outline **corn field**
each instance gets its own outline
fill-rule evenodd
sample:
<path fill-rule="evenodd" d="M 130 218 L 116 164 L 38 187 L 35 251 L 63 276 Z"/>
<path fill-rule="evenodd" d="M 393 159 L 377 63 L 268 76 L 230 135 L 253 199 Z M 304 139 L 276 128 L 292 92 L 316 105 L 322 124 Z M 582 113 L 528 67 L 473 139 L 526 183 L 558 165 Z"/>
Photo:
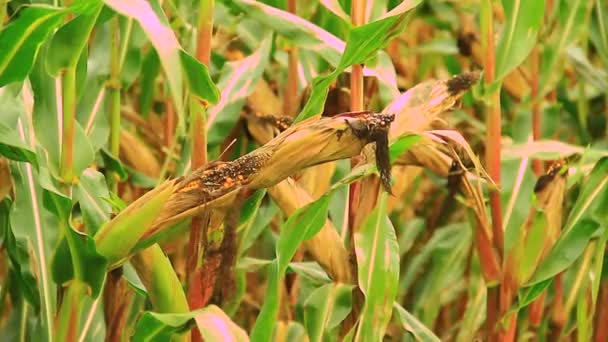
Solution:
<path fill-rule="evenodd" d="M 310 0 L 0 0 L 0 341 L 460 341 L 608 341 L 608 2 L 601 0 Z"/>

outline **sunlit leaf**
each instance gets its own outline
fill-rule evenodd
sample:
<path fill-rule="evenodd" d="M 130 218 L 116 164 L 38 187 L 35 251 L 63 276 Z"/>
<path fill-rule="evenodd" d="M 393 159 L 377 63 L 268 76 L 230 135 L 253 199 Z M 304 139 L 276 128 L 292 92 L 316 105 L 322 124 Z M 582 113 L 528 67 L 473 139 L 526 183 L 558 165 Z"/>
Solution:
<path fill-rule="evenodd" d="M 202 309 L 183 314 L 145 312 L 138 321 L 133 337 L 133 341 L 163 341 L 170 340 L 174 334 L 186 332 L 196 323 L 201 334 L 205 341 L 214 342 L 227 341 L 247 341 L 249 340 L 245 332 L 233 322 L 230 319 L 221 309 L 212 305 Z"/>
<path fill-rule="evenodd" d="M 209 109 L 207 122 L 208 138 L 209 145 L 217 145 L 225 139 L 227 133 L 235 125 L 247 97 L 251 94 L 260 78 L 269 60 L 273 36 L 269 33 L 260 44 L 259 48 L 251 55 L 241 60 L 233 62 L 228 62 L 224 65 L 218 85 L 221 90 L 221 95 L 218 103 Z"/>
<path fill-rule="evenodd" d="M 304 319 L 306 330 L 311 341 L 323 341 L 328 331 L 334 328 L 347 316 L 351 309 L 352 295 L 352 285 L 341 284 L 337 283 L 332 283 L 321 286 L 312 292 L 304 304 Z"/>
<path fill-rule="evenodd" d="M 397 303 L 393 303 L 393 307 L 396 312 L 400 322 L 405 331 L 413 335 L 416 341 L 427 342 L 437 342 L 441 341 L 433 332 L 407 311 Z"/>
<path fill-rule="evenodd" d="M 0 123 L 0 155 L 1 155 L 9 159 L 17 161 L 28 162 L 32 164 L 36 167 L 38 167 L 38 164 L 36 154 L 28 148 L 28 147 L 21 143 L 17 133 Z"/>
<path fill-rule="evenodd" d="M 0 56 L 0 86 L 13 82 L 23 80 L 29 73 L 34 63 L 39 47 L 53 30 L 61 23 L 66 12 L 57 8 L 46 6 L 31 6 L 22 11 L 18 19 L 12 22 L 0 32 L 0 49 L 3 53 Z"/>
<path fill-rule="evenodd" d="M 36 311 L 40 310 L 40 294 L 37 286 L 37 282 L 31 267 L 31 263 L 27 245 L 25 239 L 17 240 L 14 235 L 10 226 L 10 210 L 11 204 L 10 200 L 6 199 L 0 202 L 0 234 L 3 238 L 2 242 L 6 249 L 11 268 L 16 274 L 15 278 L 19 287 L 28 303 L 33 306 Z"/>
<path fill-rule="evenodd" d="M 112 207 L 107 201 L 110 197 L 105 178 L 102 174 L 92 169 L 86 169 L 83 173 L 75 189 L 74 196 L 80 206 L 82 213 L 86 230 L 90 234 L 95 234 L 102 225 L 109 221 L 112 211 Z"/>
<path fill-rule="evenodd" d="M 83 14 L 78 16 L 62 26 L 54 35 L 51 39 L 46 59 L 48 71 L 54 76 L 58 75 L 62 69 L 69 67 L 75 67 L 81 55 L 83 49 L 88 41 L 90 33 L 102 8 L 102 4 L 97 2 L 97 8 L 92 14 Z"/>
<path fill-rule="evenodd" d="M 277 243 L 276 251 L 277 257 L 270 265 L 268 272 L 268 283 L 264 302 L 251 333 L 251 338 L 255 341 L 262 341 L 269 340 L 272 335 L 279 307 L 280 289 L 280 284 L 288 267 L 289 263 L 295 254 L 297 249 L 302 242 L 318 232 L 322 227 L 326 221 L 330 196 L 323 196 L 318 200 L 304 207 L 297 210 L 285 223 L 281 229 L 281 234 Z"/>
<path fill-rule="evenodd" d="M 386 213 L 386 193 L 381 193 L 378 206 L 374 209 L 363 224 L 360 231 L 354 234 L 355 248 L 358 266 L 358 284 L 365 296 L 365 300 L 355 338 L 363 340 L 381 340 L 384 335 L 392 314 L 392 304 L 397 293 L 399 278 L 399 248 L 394 229 Z"/>
<path fill-rule="evenodd" d="M 298 116 L 295 122 L 300 121 L 312 116 L 321 114 L 327 95 L 330 84 L 348 67 L 355 64 L 362 64 L 371 58 L 375 57 L 378 51 L 386 46 L 390 40 L 396 36 L 404 29 L 407 22 L 407 12 L 419 4 L 421 2 L 417 0 L 415 1 L 406 1 L 390 12 L 383 18 L 377 21 L 361 26 L 353 28 L 350 32 L 343 52 L 335 70 L 327 76 L 319 76 L 314 79 L 312 85 L 312 92 L 306 104 Z"/>
<path fill-rule="evenodd" d="M 530 52 L 536 41 L 538 31 L 544 17 L 544 1 L 507 0 L 502 2 L 505 13 L 506 22 L 499 40 L 496 53 L 496 77 L 499 81 L 516 67 L 521 64 Z"/>

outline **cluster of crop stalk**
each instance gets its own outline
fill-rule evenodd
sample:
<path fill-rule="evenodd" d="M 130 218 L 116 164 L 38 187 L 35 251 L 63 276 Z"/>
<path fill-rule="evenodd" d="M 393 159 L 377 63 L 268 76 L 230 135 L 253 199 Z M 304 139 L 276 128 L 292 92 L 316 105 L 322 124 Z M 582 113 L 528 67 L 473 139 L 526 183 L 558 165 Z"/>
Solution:
<path fill-rule="evenodd" d="M 363 164 L 381 160 L 374 148 L 384 137 L 390 144 L 405 135 L 420 134 L 422 139 L 395 161 L 394 165 L 413 165 L 425 167 L 438 175 L 447 177 L 456 159 L 460 165 L 477 159 L 470 153 L 462 153 L 465 148 L 454 131 L 425 131 L 438 119 L 440 114 L 452 108 L 457 101 L 478 79 L 478 73 L 468 73 L 443 81 L 427 81 L 409 90 L 393 102 L 381 113 L 362 112 L 356 113 L 345 113 L 331 117 L 314 117 L 290 126 L 287 119 L 270 115 L 271 108 L 253 108 L 255 114 L 245 116 L 249 132 L 263 146 L 233 161 L 223 162 L 212 162 L 185 177 L 166 181 L 136 200 L 99 231 L 95 237 L 98 251 L 108 259 L 111 267 L 117 267 L 128 258 L 140 252 L 161 257 L 160 248 L 154 244 L 163 240 L 164 234 L 179 222 L 200 214 L 206 214 L 210 234 L 223 233 L 223 222 L 237 199 L 241 199 L 257 189 L 267 188 L 269 194 L 286 215 L 311 202 L 329 189 L 331 172 L 318 172 L 332 167 L 330 162 L 363 154 Z M 335 281 L 351 283 L 356 279 L 349 261 L 349 254 L 332 222 L 328 219 L 322 230 L 305 243 L 305 248 Z M 480 253 L 485 253 L 483 242 L 492 240 L 479 183 L 484 177 L 478 162 L 472 171 L 452 172 L 460 181 L 459 187 L 464 194 L 479 223 L 476 235 L 480 241 Z M 139 254 L 133 261 L 145 283 L 152 271 L 149 267 L 159 267 L 159 263 L 146 262 Z M 222 238 L 209 242 L 206 247 L 210 251 L 217 251 L 221 254 Z M 397 182 L 393 188 L 395 196 L 399 196 L 403 190 Z M 394 178 L 399 179 L 404 168 L 396 167 Z M 386 166 L 378 167 L 381 174 L 387 174 Z M 497 262 L 489 261 L 489 273 Z M 469 178 L 478 180 L 474 186 Z M 380 186 L 373 187 L 377 195 Z"/>
<path fill-rule="evenodd" d="M 463 137 L 453 130 L 429 130 L 433 127 L 445 126 L 439 115 L 453 108 L 459 99 L 479 78 L 479 73 L 467 73 L 448 80 L 423 82 L 404 93 L 380 113 L 364 112 L 343 113 L 330 117 L 313 117 L 293 125 L 288 118 L 271 115 L 275 108 L 250 103 L 252 114 L 245 115 L 247 129 L 261 147 L 233 161 L 211 162 L 187 176 L 165 181 L 135 201 L 101 229 L 95 236 L 97 251 L 108 259 L 111 268 L 116 268 L 130 258 L 145 285 L 155 288 L 150 294 L 155 311 L 183 312 L 188 310 L 188 304 L 178 284 L 179 280 L 157 243 L 163 241 L 171 229 L 183 221 L 202 214 L 207 225 L 203 256 L 217 259 L 208 273 L 216 276 L 223 268 L 234 269 L 236 248 L 225 241 L 237 238 L 229 219 L 236 206 L 255 190 L 264 188 L 287 216 L 318 198 L 329 190 L 334 161 L 359 155 L 360 165 L 375 163 L 381 177 L 366 177 L 360 188 L 368 198 L 376 198 L 382 185 L 398 199 L 406 189 L 399 181 L 416 165 L 448 179 L 448 184 L 463 195 L 465 204 L 475 218 L 475 246 L 480 257 L 483 275 L 488 285 L 501 283 L 509 289 L 501 299 L 500 309 L 505 313 L 513 300 L 513 295 L 526 280 L 526 276 L 516 275 L 507 268 L 502 272 L 501 250 L 495 246 L 482 193 L 482 186 L 494 186 Z M 320 232 L 305 242 L 304 247 L 335 282 L 355 283 L 356 271 L 339 231 L 328 218 Z M 402 136 L 417 134 L 421 139 L 393 162 L 394 186 L 390 186 L 390 167 L 388 163 L 388 146 Z M 538 189 L 540 210 L 560 196 L 554 188 L 563 182 L 550 182 Z M 207 279 L 208 285 L 204 301 L 209 301 L 214 292 L 215 279 Z M 518 258 L 517 250 L 506 258 Z M 552 171 L 547 177 L 555 178 L 558 173 Z M 552 222 L 551 226 L 559 226 L 559 222 Z"/>

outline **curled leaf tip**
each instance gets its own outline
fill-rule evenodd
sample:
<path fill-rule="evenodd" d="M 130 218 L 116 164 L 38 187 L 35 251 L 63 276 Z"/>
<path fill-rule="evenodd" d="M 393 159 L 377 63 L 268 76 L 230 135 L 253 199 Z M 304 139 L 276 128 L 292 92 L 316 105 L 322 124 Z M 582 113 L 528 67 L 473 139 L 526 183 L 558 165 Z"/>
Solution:
<path fill-rule="evenodd" d="M 479 80 L 480 76 L 480 71 L 469 72 L 465 73 L 455 76 L 447 81 L 447 86 L 449 94 L 453 96 L 459 95 L 459 94 L 468 90 L 474 84 Z"/>

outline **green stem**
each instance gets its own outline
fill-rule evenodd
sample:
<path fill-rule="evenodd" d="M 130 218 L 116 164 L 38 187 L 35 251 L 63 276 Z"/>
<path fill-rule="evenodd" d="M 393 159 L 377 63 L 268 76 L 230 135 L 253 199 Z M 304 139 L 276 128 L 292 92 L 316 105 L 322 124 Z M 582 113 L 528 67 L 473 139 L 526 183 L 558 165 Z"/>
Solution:
<path fill-rule="evenodd" d="M 4 25 L 4 21 L 7 13 L 7 5 L 9 0 L 0 0 L 0 30 L 2 29 Z"/>
<path fill-rule="evenodd" d="M 111 25 L 110 67 L 110 78 L 108 82 L 109 94 L 110 132 L 110 151 L 113 156 L 118 159 L 120 150 L 120 127 L 121 122 L 120 103 L 121 99 L 120 88 L 120 27 L 119 17 L 115 17 Z M 108 180 L 111 191 L 116 192 L 117 183 L 115 174 L 111 174 Z"/>
<path fill-rule="evenodd" d="M 76 94 L 75 84 L 76 80 L 76 67 L 69 67 L 66 68 L 62 78 L 62 94 L 63 118 L 62 146 L 60 172 L 61 178 L 64 183 L 71 184 L 73 180 L 73 153 L 76 101 L 75 102 Z"/>
<path fill-rule="evenodd" d="M 56 326 L 55 335 L 57 341 L 77 341 L 80 324 L 80 315 L 84 303 L 83 298 L 87 292 L 87 285 L 79 280 L 73 280 L 67 288 L 59 313 Z"/>

